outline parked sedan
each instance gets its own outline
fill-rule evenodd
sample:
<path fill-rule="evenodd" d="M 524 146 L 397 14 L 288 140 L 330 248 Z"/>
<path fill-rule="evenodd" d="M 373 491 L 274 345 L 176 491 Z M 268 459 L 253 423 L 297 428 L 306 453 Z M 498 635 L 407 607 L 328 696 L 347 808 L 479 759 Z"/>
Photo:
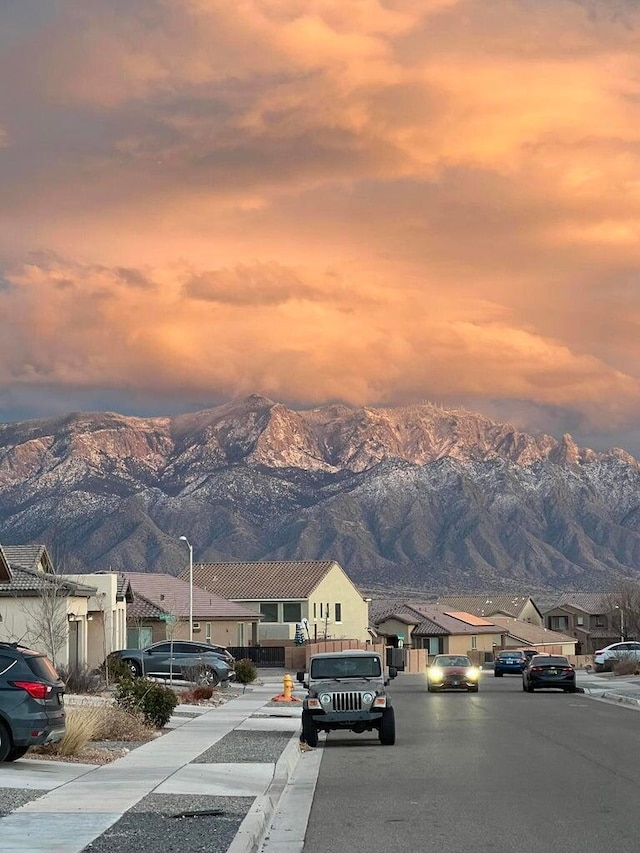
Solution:
<path fill-rule="evenodd" d="M 63 701 L 64 685 L 50 660 L 45 655 L 14 643 L 0 643 L 0 761 L 14 761 L 24 756 L 30 746 L 61 741 L 65 732 L 65 713 Z"/>
<path fill-rule="evenodd" d="M 594 655 L 594 667 L 596 672 L 611 671 L 616 662 L 624 660 L 640 661 L 640 642 L 632 641 L 612 643 L 601 650 L 597 650 Z"/>
<path fill-rule="evenodd" d="M 524 652 L 520 650 L 506 650 L 498 653 L 495 658 L 494 667 L 494 677 L 501 677 L 506 673 L 521 674 L 527 664 L 527 658 Z"/>
<path fill-rule="evenodd" d="M 220 683 L 225 684 L 235 679 L 234 658 L 225 648 L 204 643 L 178 640 L 173 641 L 167 640 L 152 645 L 144 649 L 124 649 L 112 653 L 108 659 L 120 659 L 126 663 L 133 677 L 148 676 L 159 678 L 191 681 L 214 686 Z"/>
<path fill-rule="evenodd" d="M 536 655 L 529 662 L 522 674 L 522 690 L 531 693 L 538 688 L 556 688 L 568 692 L 576 692 L 576 673 L 574 667 L 565 656 L 555 655 Z"/>
<path fill-rule="evenodd" d="M 437 655 L 431 665 L 427 670 L 428 691 L 433 692 L 445 689 L 463 689 L 469 692 L 477 692 L 480 670 L 473 665 L 469 657 L 458 655 Z"/>

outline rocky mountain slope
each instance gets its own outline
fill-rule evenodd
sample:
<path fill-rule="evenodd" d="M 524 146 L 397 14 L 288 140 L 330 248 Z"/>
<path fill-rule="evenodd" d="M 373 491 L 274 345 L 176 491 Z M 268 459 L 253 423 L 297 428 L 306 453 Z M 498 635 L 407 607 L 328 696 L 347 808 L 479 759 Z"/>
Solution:
<path fill-rule="evenodd" d="M 181 534 L 193 544 L 195 560 L 337 559 L 361 585 L 374 589 L 603 589 L 619 578 L 640 575 L 640 470 L 637 461 L 620 449 L 601 454 L 577 446 L 571 437 L 532 436 L 465 410 L 446 410 L 429 404 L 400 408 L 354 410 L 336 405 L 298 413 L 262 397 L 253 396 L 198 413 L 171 418 L 146 419 L 103 413 L 0 425 L 0 543 L 47 542 L 58 565 L 69 571 L 108 569 L 180 571 L 189 558 Z"/>

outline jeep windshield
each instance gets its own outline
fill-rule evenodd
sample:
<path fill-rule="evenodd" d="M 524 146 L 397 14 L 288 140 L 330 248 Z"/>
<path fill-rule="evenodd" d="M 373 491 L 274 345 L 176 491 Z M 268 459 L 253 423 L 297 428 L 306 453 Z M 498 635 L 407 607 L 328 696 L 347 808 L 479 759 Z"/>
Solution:
<path fill-rule="evenodd" d="M 352 657 L 320 658 L 312 661 L 310 675 L 311 679 L 369 678 L 381 676 L 380 658 L 376 657 L 354 656 Z"/>

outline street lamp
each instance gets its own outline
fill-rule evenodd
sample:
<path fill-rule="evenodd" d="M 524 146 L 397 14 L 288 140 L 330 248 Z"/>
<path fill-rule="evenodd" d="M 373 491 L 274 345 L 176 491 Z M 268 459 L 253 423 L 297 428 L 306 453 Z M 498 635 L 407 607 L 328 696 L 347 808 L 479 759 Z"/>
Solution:
<path fill-rule="evenodd" d="M 621 606 L 616 604 L 615 608 L 620 610 L 620 631 L 621 635 L 620 639 L 622 643 L 625 639 L 624 630 L 624 611 Z"/>
<path fill-rule="evenodd" d="M 189 551 L 189 640 L 193 641 L 193 548 L 186 536 L 180 536 L 179 539 L 187 544 Z"/>

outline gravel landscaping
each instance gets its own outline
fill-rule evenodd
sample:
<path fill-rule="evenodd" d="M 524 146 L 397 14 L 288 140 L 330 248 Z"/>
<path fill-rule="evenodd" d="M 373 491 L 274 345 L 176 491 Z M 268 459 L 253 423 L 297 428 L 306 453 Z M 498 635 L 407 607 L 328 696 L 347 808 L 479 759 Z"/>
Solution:
<path fill-rule="evenodd" d="M 47 790 L 32 789 L 0 788 L 0 817 L 4 816 L 16 809 L 28 803 L 33 801 L 46 794 Z"/>
<path fill-rule="evenodd" d="M 291 732 L 236 731 L 230 732 L 190 763 L 244 763 L 249 762 L 276 763 L 292 736 Z"/>
<path fill-rule="evenodd" d="M 255 800 L 250 797 L 224 797 L 151 794 L 145 797 L 106 832 L 83 849 L 83 853 L 111 853 L 115 850 L 127 851 L 134 850 L 138 853 L 186 853 L 202 853 L 226 853 L 242 822 Z"/>

